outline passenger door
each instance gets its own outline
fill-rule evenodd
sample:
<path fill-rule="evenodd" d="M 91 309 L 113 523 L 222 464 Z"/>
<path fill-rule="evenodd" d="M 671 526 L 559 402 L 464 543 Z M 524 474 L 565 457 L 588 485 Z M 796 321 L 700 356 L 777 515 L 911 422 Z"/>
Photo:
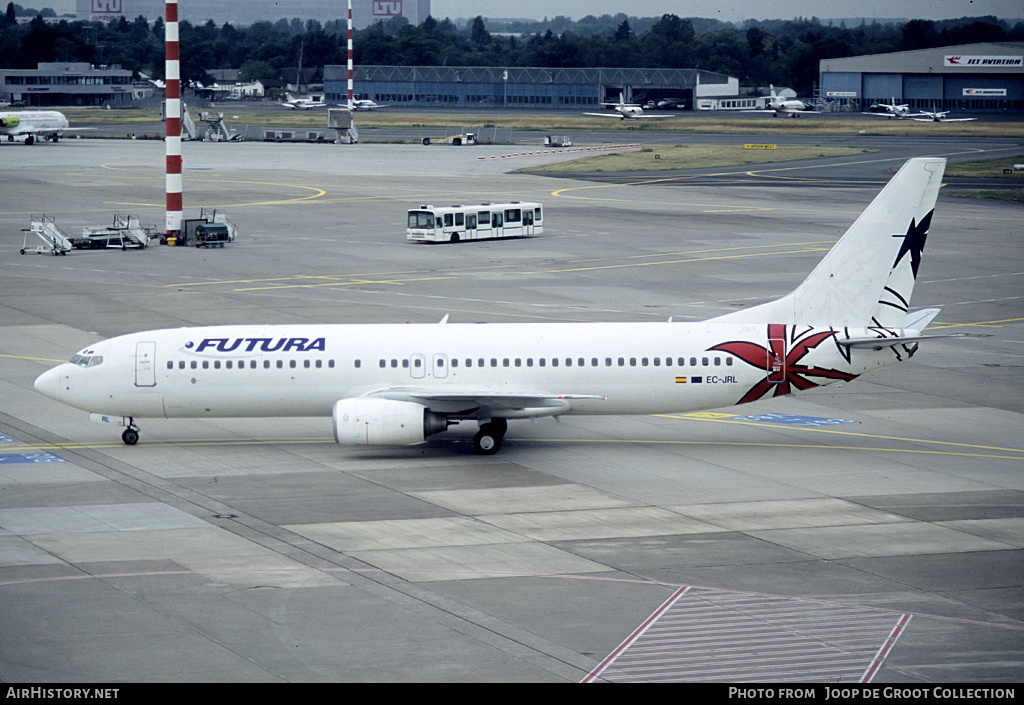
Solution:
<path fill-rule="evenodd" d="M 155 368 L 155 341 L 137 342 L 136 353 L 135 376 L 135 386 L 140 387 L 156 387 Z"/>

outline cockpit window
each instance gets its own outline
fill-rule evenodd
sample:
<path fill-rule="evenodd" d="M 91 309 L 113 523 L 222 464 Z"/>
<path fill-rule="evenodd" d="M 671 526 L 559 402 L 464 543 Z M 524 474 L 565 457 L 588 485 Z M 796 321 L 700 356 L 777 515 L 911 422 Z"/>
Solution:
<path fill-rule="evenodd" d="M 70 360 L 71 363 L 79 366 L 88 368 L 95 367 L 103 363 L 103 356 L 97 355 L 90 356 L 88 355 L 76 355 Z"/>

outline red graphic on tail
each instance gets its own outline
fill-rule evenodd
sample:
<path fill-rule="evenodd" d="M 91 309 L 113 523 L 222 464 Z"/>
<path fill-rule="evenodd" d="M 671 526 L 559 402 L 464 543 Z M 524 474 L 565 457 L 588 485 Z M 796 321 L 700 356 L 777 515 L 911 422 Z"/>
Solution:
<path fill-rule="evenodd" d="M 820 386 L 813 378 L 848 381 L 855 379 L 857 375 L 832 369 L 799 364 L 803 358 L 825 340 L 834 337 L 836 331 L 824 331 L 814 332 L 810 329 L 802 334 L 796 334 L 795 327 L 779 324 L 768 324 L 768 347 L 747 341 L 734 341 L 713 346 L 710 350 L 729 353 L 746 363 L 765 372 L 766 377 L 745 393 L 738 403 L 748 403 L 769 395 L 776 397 Z M 786 334 L 793 334 L 792 341 Z"/>

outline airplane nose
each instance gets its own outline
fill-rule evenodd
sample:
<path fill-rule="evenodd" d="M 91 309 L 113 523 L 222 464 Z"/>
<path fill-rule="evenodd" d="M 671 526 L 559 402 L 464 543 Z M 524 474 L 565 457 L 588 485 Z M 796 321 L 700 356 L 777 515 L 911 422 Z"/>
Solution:
<path fill-rule="evenodd" d="M 54 368 L 45 372 L 35 380 L 34 386 L 37 391 L 56 400 L 60 400 L 61 393 L 59 368 Z"/>

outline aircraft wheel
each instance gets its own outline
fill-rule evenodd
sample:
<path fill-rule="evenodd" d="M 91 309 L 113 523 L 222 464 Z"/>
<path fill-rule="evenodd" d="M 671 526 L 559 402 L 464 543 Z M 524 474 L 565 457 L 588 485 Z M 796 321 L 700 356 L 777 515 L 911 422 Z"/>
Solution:
<path fill-rule="evenodd" d="M 500 448 L 502 440 L 502 436 L 493 431 L 482 428 L 474 438 L 474 446 L 478 454 L 483 455 L 492 455 L 498 452 Z"/>
<path fill-rule="evenodd" d="M 492 455 L 498 452 L 500 448 L 508 426 L 506 420 L 502 418 L 492 418 L 489 422 L 481 424 L 479 432 L 474 438 L 474 446 L 478 454 L 485 455 Z"/>
<path fill-rule="evenodd" d="M 426 138 L 422 138 L 422 144 L 425 146 L 432 144 L 430 138 Z"/>
<path fill-rule="evenodd" d="M 139 435 L 138 431 L 134 429 L 128 428 L 122 434 L 122 439 L 125 445 L 136 445 L 139 439 Z"/>

